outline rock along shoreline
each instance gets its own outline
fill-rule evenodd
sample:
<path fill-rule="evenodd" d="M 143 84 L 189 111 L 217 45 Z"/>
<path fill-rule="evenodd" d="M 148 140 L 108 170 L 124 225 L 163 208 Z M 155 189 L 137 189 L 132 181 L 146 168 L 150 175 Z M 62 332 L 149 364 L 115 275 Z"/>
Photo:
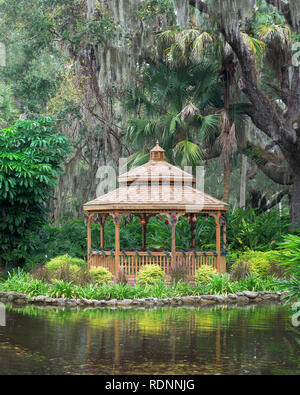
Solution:
<path fill-rule="evenodd" d="M 31 297 L 27 295 L 15 292 L 0 292 L 0 302 L 21 305 L 53 306 L 68 307 L 72 308 L 76 307 L 107 308 L 132 308 L 139 307 L 172 306 L 196 306 L 236 304 L 241 305 L 256 303 L 260 303 L 273 302 L 284 303 L 287 292 L 274 292 L 262 291 L 258 292 L 248 291 L 243 291 L 235 294 L 219 295 L 184 296 L 161 299 L 155 298 L 133 299 L 126 299 L 120 300 L 114 299 L 106 300 L 80 299 L 52 298 L 45 296 L 41 296 Z"/>

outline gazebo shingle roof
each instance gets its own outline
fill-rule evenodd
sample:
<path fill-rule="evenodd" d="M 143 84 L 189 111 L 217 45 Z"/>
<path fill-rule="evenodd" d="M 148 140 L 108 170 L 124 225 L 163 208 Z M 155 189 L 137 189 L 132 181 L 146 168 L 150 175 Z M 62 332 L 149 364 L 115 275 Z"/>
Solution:
<path fill-rule="evenodd" d="M 153 208 L 181 209 L 190 211 L 209 210 L 217 209 L 224 210 L 228 210 L 228 205 L 224 202 L 204 193 L 193 187 L 195 180 L 193 176 L 177 167 L 172 165 L 159 157 L 154 156 L 156 151 L 164 155 L 164 150 L 157 143 L 156 147 L 151 152 L 151 158 L 149 162 L 143 165 L 133 169 L 119 176 L 120 187 L 85 204 L 83 209 L 90 210 L 97 209 L 103 211 L 108 207 L 112 209 L 125 209 L 129 207 L 139 210 Z"/>
<path fill-rule="evenodd" d="M 155 181 L 162 180 L 166 181 L 169 180 L 183 182 L 193 182 L 195 181 L 194 177 L 190 174 L 171 164 L 165 161 L 155 161 L 151 160 L 143 165 L 132 169 L 128 172 L 123 174 L 118 177 L 118 182 L 123 183 L 134 181 Z"/>
<path fill-rule="evenodd" d="M 179 207 L 194 206 L 194 209 L 201 210 L 199 209 L 223 208 L 227 207 L 226 203 L 212 197 L 190 186 L 183 186 L 178 183 L 173 185 L 166 185 L 155 183 L 151 185 L 147 183 L 139 183 L 132 185 L 124 185 L 119 188 L 97 198 L 87 203 L 85 206 L 92 208 L 92 206 L 119 206 L 117 207 L 135 206 L 138 208 L 147 208 L 147 206 L 166 207 L 170 208 L 173 206 Z"/>

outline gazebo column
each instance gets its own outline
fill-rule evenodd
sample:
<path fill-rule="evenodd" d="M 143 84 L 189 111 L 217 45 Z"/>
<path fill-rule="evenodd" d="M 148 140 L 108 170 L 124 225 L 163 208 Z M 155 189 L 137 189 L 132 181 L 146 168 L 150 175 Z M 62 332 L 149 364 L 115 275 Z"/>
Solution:
<path fill-rule="evenodd" d="M 117 213 L 116 212 L 113 216 L 114 221 L 115 225 L 115 271 L 114 269 L 116 277 L 119 273 L 120 269 L 120 228 L 121 218 L 119 214 Z"/>
<path fill-rule="evenodd" d="M 171 266 L 175 266 L 174 265 L 176 262 L 176 227 L 178 219 L 178 215 L 177 215 L 174 213 L 173 213 L 169 215 L 169 221 L 171 225 L 171 255 L 172 259 L 171 262 Z"/>

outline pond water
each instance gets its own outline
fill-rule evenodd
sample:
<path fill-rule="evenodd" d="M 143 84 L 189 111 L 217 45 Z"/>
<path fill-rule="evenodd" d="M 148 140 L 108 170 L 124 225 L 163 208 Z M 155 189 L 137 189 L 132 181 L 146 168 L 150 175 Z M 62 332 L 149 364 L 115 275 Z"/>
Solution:
<path fill-rule="evenodd" d="M 266 305 L 262 306 L 198 308 L 187 308 L 125 309 L 103 309 L 76 310 L 53 308 L 41 308 L 30 306 L 19 308 L 6 307 L 6 327 L 0 327 L 0 374 L 174 374 L 300 374 L 300 328 L 292 325 L 289 308 L 282 305 Z"/>

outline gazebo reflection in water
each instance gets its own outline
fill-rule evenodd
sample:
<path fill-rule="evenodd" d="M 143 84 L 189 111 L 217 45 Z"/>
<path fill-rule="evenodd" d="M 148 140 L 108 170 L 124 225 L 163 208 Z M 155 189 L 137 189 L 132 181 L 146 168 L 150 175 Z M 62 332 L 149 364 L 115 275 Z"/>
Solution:
<path fill-rule="evenodd" d="M 83 209 L 87 211 L 88 245 L 88 264 L 90 268 L 100 266 L 106 267 L 114 276 L 118 276 L 121 267 L 129 282 L 133 282 L 138 276 L 139 271 L 144 265 L 157 264 L 163 269 L 168 280 L 171 267 L 177 264 L 184 263 L 188 271 L 188 277 L 192 282 L 197 269 L 204 264 L 211 265 L 220 273 L 224 273 L 226 269 L 226 255 L 227 251 L 226 236 L 226 212 L 229 208 L 227 204 L 195 188 L 195 179 L 192 175 L 169 163 L 165 159 L 165 151 L 157 143 L 150 153 L 150 161 L 119 176 L 118 179 L 120 187 L 86 203 Z M 157 215 L 165 216 L 171 228 L 171 245 L 162 250 L 147 250 L 146 229 L 149 218 Z M 142 228 L 142 248 L 134 250 L 121 250 L 120 243 L 120 227 L 122 218 L 134 215 L 140 217 Z M 195 227 L 198 216 L 210 216 L 214 218 L 216 229 L 216 249 L 211 251 L 197 251 L 195 247 Z M 176 227 L 180 216 L 187 216 L 191 225 L 191 248 L 178 251 L 175 243 Z M 113 219 L 115 227 L 115 247 L 112 251 L 105 249 L 104 240 L 105 222 L 109 216 Z M 100 227 L 100 249 L 92 249 L 91 230 L 91 222 L 94 215 L 99 217 Z"/>

